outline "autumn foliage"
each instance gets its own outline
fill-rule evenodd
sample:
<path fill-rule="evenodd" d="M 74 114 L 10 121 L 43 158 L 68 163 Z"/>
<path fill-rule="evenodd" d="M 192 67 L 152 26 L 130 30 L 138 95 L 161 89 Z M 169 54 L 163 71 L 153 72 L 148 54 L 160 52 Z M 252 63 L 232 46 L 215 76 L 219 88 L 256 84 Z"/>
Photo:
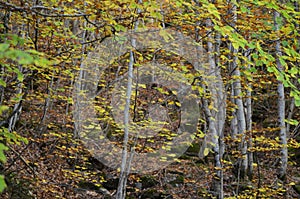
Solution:
<path fill-rule="evenodd" d="M 196 132 L 191 135 L 194 139 L 187 151 L 166 168 L 147 174 L 129 174 L 127 185 L 127 198 L 300 198 L 300 155 L 299 151 L 300 113 L 300 49 L 299 42 L 300 22 L 299 1 L 263 1 L 249 0 L 245 1 L 171 0 L 160 1 L 146 0 L 90 0 L 80 1 L 38 0 L 34 1 L 24 0 L 0 1 L 0 173 L 0 198 L 111 198 L 115 197 L 120 173 L 97 160 L 81 141 L 74 122 L 73 113 L 75 105 L 73 93 L 76 80 L 80 75 L 84 59 L 105 40 L 133 30 L 137 21 L 139 28 L 160 30 L 169 29 L 179 32 L 191 38 L 208 53 L 207 63 L 214 64 L 215 70 L 204 74 L 195 69 L 191 63 L 173 52 L 167 52 L 161 49 L 133 50 L 135 69 L 154 60 L 183 75 L 189 82 L 193 91 L 190 96 L 198 96 L 199 120 Z M 181 121 L 181 105 L 174 92 L 166 86 L 153 83 L 137 85 L 131 97 L 129 114 L 139 128 L 148 128 L 150 134 L 159 125 L 165 128 L 152 138 L 138 137 L 131 134 L 128 145 L 141 154 L 161 149 L 167 141 L 175 137 Z M 127 73 L 130 54 L 126 52 L 107 67 L 97 86 L 95 106 L 100 125 L 111 142 L 121 148 L 124 140 L 124 128 L 114 120 L 110 101 L 113 97 L 113 86 L 119 76 Z M 222 101 L 224 108 L 224 128 L 218 129 L 217 136 L 211 136 L 212 122 L 216 126 L 220 125 L 218 115 L 222 108 L 214 100 L 221 83 L 224 89 Z M 164 108 L 168 117 L 167 124 L 155 124 L 149 118 L 149 108 L 152 104 Z M 213 84 L 213 79 L 219 75 L 221 82 Z M 278 110 L 285 110 L 282 121 Z M 284 171 L 285 150 L 288 160 Z M 284 90 L 282 97 L 279 92 L 280 84 Z M 217 152 L 220 165 L 216 164 Z M 208 72 L 212 65 L 206 65 Z M 216 152 L 216 143 L 219 147 Z"/>

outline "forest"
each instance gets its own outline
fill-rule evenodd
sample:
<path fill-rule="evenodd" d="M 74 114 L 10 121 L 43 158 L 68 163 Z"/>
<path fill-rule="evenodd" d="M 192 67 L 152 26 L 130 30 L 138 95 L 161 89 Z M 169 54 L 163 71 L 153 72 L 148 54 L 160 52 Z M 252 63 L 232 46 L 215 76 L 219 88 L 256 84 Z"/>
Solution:
<path fill-rule="evenodd" d="M 89 198 L 145 199 L 276 198 L 300 198 L 300 4 L 297 0 L 112 0 L 0 0 L 0 198 L 7 199 L 82 199 Z"/>

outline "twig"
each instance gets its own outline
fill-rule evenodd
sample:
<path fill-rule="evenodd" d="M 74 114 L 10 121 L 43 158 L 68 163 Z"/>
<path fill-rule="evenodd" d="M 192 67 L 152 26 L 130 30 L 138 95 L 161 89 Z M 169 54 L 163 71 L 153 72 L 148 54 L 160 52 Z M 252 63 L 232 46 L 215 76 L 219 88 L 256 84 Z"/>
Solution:
<path fill-rule="evenodd" d="M 10 164 L 4 171 L 8 170 L 8 168 L 9 168 L 14 164 L 17 159 L 19 159 L 31 170 L 34 175 L 35 179 L 37 175 L 35 171 L 27 162 L 20 153 L 19 153 L 9 146 L 7 146 L 8 148 L 16 154 L 17 154 L 18 157 L 15 159 L 14 159 L 13 163 Z M 29 146 L 28 144 L 27 146 Z"/>
<path fill-rule="evenodd" d="M 38 5 L 38 6 L 27 7 L 23 7 L 17 6 L 13 4 L 5 2 L 0 2 L 0 8 L 4 9 L 8 9 L 9 11 L 22 12 L 27 12 L 25 13 L 33 12 L 38 15 L 45 17 L 79 17 L 90 16 L 90 14 L 81 13 L 75 14 L 47 14 L 36 11 L 39 10 L 46 10 L 63 12 L 65 10 L 60 9 L 47 7 Z"/>

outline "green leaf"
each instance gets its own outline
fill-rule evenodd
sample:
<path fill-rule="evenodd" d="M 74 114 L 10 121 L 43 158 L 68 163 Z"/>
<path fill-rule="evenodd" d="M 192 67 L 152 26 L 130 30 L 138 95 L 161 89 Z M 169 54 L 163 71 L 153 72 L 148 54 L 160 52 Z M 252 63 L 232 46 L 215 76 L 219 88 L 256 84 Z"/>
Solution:
<path fill-rule="evenodd" d="M 17 44 L 22 45 L 23 45 L 25 41 L 23 41 L 25 40 L 21 38 L 17 35 L 13 34 L 12 36 L 12 40 L 10 40 L 11 44 L 14 46 L 19 45 Z"/>
<path fill-rule="evenodd" d="M 239 44 L 235 42 L 232 42 L 232 44 L 234 48 L 234 49 L 238 49 L 239 48 Z"/>
<path fill-rule="evenodd" d="M 296 77 L 294 76 L 298 74 L 298 70 L 300 70 L 296 67 L 293 67 L 289 70 L 289 74 L 290 73 L 292 77 Z"/>
<path fill-rule="evenodd" d="M 8 150 L 8 146 L 7 148 L 3 143 L 0 143 L 0 161 L 5 162 L 6 162 L 6 157 L 4 153 L 4 150 Z"/>
<path fill-rule="evenodd" d="M 2 111 L 6 111 L 10 108 L 8 106 L 2 105 L 0 107 L 0 115 L 4 112 Z"/>
<path fill-rule="evenodd" d="M 300 98 L 299 100 L 295 100 L 295 106 L 300 107 Z"/>
<path fill-rule="evenodd" d="M 17 77 L 18 81 L 22 82 L 24 80 L 24 76 L 22 72 L 17 68 L 15 68 L 14 71 L 17 75 Z"/>
<path fill-rule="evenodd" d="M 299 124 L 299 121 L 293 119 L 287 120 L 286 118 L 285 122 L 290 124 L 291 125 L 295 125 L 295 126 Z"/>
<path fill-rule="evenodd" d="M 279 57 L 279 60 L 282 66 L 286 66 L 287 65 L 285 61 L 282 57 Z"/>
<path fill-rule="evenodd" d="M 6 51 L 9 47 L 10 45 L 6 43 L 2 43 L 1 45 L 0 43 L 0 52 L 2 52 Z"/>
<path fill-rule="evenodd" d="M 294 98 L 295 102 L 295 106 L 299 107 L 300 105 L 300 91 L 296 90 L 293 90 L 290 92 L 290 96 Z"/>
<path fill-rule="evenodd" d="M 126 29 L 123 25 L 118 24 L 117 23 L 114 27 L 117 32 L 122 31 L 124 31 L 125 33 Z"/>
<path fill-rule="evenodd" d="M 5 182 L 4 177 L 3 175 L 0 175 L 0 193 L 3 192 L 3 191 L 7 186 Z"/>
<path fill-rule="evenodd" d="M 221 19 L 220 14 L 215 5 L 211 3 L 208 3 L 207 7 L 207 11 L 211 14 L 213 14 L 219 21 Z"/>
<path fill-rule="evenodd" d="M 28 64 L 32 64 L 34 61 L 33 57 L 29 54 L 24 52 L 19 53 L 21 52 L 19 52 L 18 56 L 19 58 L 18 63 L 21 64 L 27 65 Z"/>
<path fill-rule="evenodd" d="M 0 86 L 6 87 L 6 82 L 0 78 Z"/>

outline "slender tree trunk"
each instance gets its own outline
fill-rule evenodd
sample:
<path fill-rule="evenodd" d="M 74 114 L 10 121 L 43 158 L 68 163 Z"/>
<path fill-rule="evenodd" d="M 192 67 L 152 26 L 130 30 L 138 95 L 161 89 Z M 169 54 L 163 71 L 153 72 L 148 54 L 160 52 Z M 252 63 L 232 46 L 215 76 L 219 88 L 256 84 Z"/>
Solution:
<path fill-rule="evenodd" d="M 219 137 L 220 150 L 221 160 L 223 157 L 223 155 L 225 151 L 224 134 L 224 126 L 226 118 L 226 94 L 223 82 L 222 80 L 220 62 L 220 54 L 221 38 L 221 34 L 217 32 L 215 34 L 215 60 L 216 68 L 215 72 L 216 76 L 219 81 L 217 81 L 218 104 L 217 123 L 217 128 L 220 139 Z"/>
<path fill-rule="evenodd" d="M 22 107 L 21 100 L 23 99 L 21 99 L 14 105 L 13 112 L 15 112 L 15 114 L 11 117 L 9 121 L 9 125 L 8 128 L 11 133 L 14 130 L 16 123 L 18 120 L 21 113 Z M 17 85 L 16 95 L 21 95 L 23 91 L 22 86 L 23 83 L 21 82 L 20 81 Z M 22 71 L 22 66 L 19 66 L 18 68 L 21 73 Z"/>
<path fill-rule="evenodd" d="M 215 196 L 220 199 L 224 198 L 223 187 L 223 182 L 222 159 L 224 150 L 224 146 L 222 138 L 223 138 L 223 129 L 225 117 L 225 101 L 224 90 L 222 82 L 219 82 L 220 75 L 220 71 L 219 67 L 217 67 L 214 54 L 215 50 L 214 46 L 212 42 L 215 39 L 211 33 L 208 33 L 208 39 L 207 46 L 208 50 L 209 74 L 216 78 L 212 80 L 209 80 L 208 85 L 208 91 L 209 89 L 211 99 L 209 103 L 207 99 L 203 99 L 203 106 L 208 120 L 209 128 L 208 135 L 210 139 L 210 144 L 213 149 L 215 162 L 215 167 L 217 168 L 214 183 Z M 211 19 L 207 19 L 206 24 L 207 28 L 211 29 L 213 25 Z M 209 108 L 210 105 L 213 105 L 214 108 Z"/>
<path fill-rule="evenodd" d="M 24 99 L 21 98 L 14 106 L 13 111 L 15 114 L 11 117 L 9 121 L 9 125 L 8 128 L 10 132 L 14 130 L 16 123 L 18 120 L 21 113 L 22 107 L 22 103 L 20 102 Z M 16 90 L 16 95 L 21 96 L 23 91 L 22 87 L 23 83 L 18 80 L 17 80 L 18 82 Z M 19 31 L 22 32 L 22 38 L 26 38 L 25 32 L 26 26 L 27 25 L 23 24 L 20 29 Z M 18 69 L 21 73 L 23 72 L 23 68 L 21 64 L 20 66 L 19 64 Z M 26 13 L 23 13 L 24 18 L 26 15 Z"/>
<path fill-rule="evenodd" d="M 121 170 L 118 188 L 117 193 L 117 199 L 124 199 L 126 195 L 126 190 L 127 174 L 128 176 L 126 165 L 127 167 L 127 152 L 127 146 L 129 139 L 129 117 L 130 101 L 132 89 L 133 69 L 134 60 L 132 51 L 130 51 L 130 59 L 128 71 L 128 75 L 126 97 L 126 102 L 124 112 L 124 133 L 123 148 L 122 155 Z M 134 46 L 135 41 L 132 41 L 132 45 Z"/>
<path fill-rule="evenodd" d="M 7 77 L 6 72 L 7 74 L 5 67 L 1 66 L 1 73 L 0 77 L 6 84 L 7 82 Z M 5 91 L 5 87 L 4 86 L 0 86 L 0 107 L 3 103 Z"/>
<path fill-rule="evenodd" d="M 54 78 L 54 74 L 53 75 L 51 78 L 50 84 L 48 85 L 47 86 L 47 98 L 45 100 L 43 112 L 43 114 L 41 118 L 40 125 L 40 134 L 42 134 L 45 129 L 45 122 L 48 116 L 49 115 L 47 115 L 50 108 L 52 92 L 53 90 Z M 53 72 L 53 73 L 55 73 L 54 69 Z"/>
<path fill-rule="evenodd" d="M 81 91 L 84 91 L 86 86 L 85 81 L 86 77 L 86 71 L 84 67 L 84 53 L 86 48 L 86 44 L 83 44 L 81 50 L 82 56 L 80 62 L 80 67 L 78 80 L 77 85 L 79 82 L 78 88 L 75 88 Z M 84 30 L 85 29 L 87 25 L 87 21 L 85 20 L 82 25 L 83 29 L 82 37 L 80 39 L 82 43 L 85 43 L 86 39 L 86 30 Z M 72 30 L 73 34 L 75 34 L 79 31 L 78 28 L 80 22 L 76 20 L 77 21 L 74 21 Z M 74 138 L 78 138 L 79 136 L 78 132 L 80 132 L 80 130 L 75 127 L 73 135 Z M 75 111 L 75 113 L 79 114 L 75 116 L 73 116 L 77 118 L 77 121 L 84 121 L 84 118 L 80 118 L 81 113 L 80 115 L 77 111 Z M 78 108 L 81 106 L 77 105 L 74 107 Z M 84 4 L 85 5 L 86 5 L 85 1 Z"/>
<path fill-rule="evenodd" d="M 131 165 L 131 160 L 133 159 L 134 151 L 134 147 L 131 148 L 131 150 L 129 158 L 128 157 L 128 147 L 127 147 L 129 139 L 129 122 L 130 106 L 132 87 L 133 77 L 134 55 L 133 51 L 130 51 L 129 59 L 128 72 L 127 86 L 126 97 L 126 102 L 124 112 L 124 138 L 123 142 L 122 159 L 120 171 L 120 175 L 118 187 L 116 197 L 118 199 L 125 199 L 126 195 L 126 190 L 127 180 Z M 137 20 L 134 24 L 134 31 L 136 31 L 138 27 L 139 23 L 139 22 L 138 18 Z M 136 46 L 136 40 L 133 38 L 131 42 L 132 47 L 135 48 Z M 139 8 L 137 11 L 139 14 L 141 11 Z M 139 3 L 142 3 L 142 0 L 139 0 Z"/>
<path fill-rule="evenodd" d="M 236 139 L 238 132 L 238 125 L 237 116 L 237 112 L 236 110 L 232 112 L 232 118 L 230 122 L 230 135 L 232 139 Z M 231 84 L 231 95 L 230 100 L 232 104 L 235 104 L 235 99 L 234 95 L 235 96 L 233 87 Z"/>
<path fill-rule="evenodd" d="M 281 180 L 285 180 L 286 178 L 286 173 L 288 157 L 287 144 L 287 137 L 285 119 L 285 95 L 284 86 L 282 81 L 278 81 L 278 86 L 277 90 L 278 98 L 278 119 L 280 130 L 280 140 L 282 145 L 281 152 L 280 164 L 279 173 L 278 175 Z M 277 39 L 276 42 L 276 62 L 277 68 L 280 73 L 279 75 L 284 72 L 284 66 L 281 64 L 280 59 L 281 55 L 282 57 L 281 47 L 281 43 L 279 39 Z M 280 14 L 276 11 L 274 11 L 274 25 L 275 31 L 279 31 L 280 27 L 280 25 L 278 22 L 280 18 Z"/>
<path fill-rule="evenodd" d="M 216 33 L 215 39 L 211 31 L 213 26 L 212 20 L 208 18 L 205 22 L 208 30 L 207 35 L 207 39 L 208 67 L 208 74 L 212 75 L 209 77 L 205 77 L 207 82 L 207 89 L 210 96 L 210 100 L 203 96 L 202 105 L 206 118 L 208 126 L 208 130 L 202 145 L 199 151 L 199 158 L 204 157 L 204 151 L 208 149 L 213 149 L 214 154 L 215 166 L 217 168 L 213 184 L 214 194 L 218 199 L 224 199 L 223 186 L 223 168 L 222 161 L 224 150 L 224 143 L 223 139 L 224 135 L 223 130 L 225 121 L 226 113 L 225 104 L 226 102 L 223 83 L 222 81 L 220 69 L 218 66 L 219 61 L 220 37 L 221 37 L 219 33 Z M 200 40 L 199 33 L 196 27 L 196 40 L 199 41 Z M 195 0 L 196 3 L 199 7 L 200 5 L 199 1 Z M 201 66 L 199 64 L 196 68 Z M 202 86 L 204 89 L 205 87 L 203 84 Z M 215 46 L 213 42 L 213 41 L 215 41 Z"/>
<path fill-rule="evenodd" d="M 252 90 L 252 85 L 250 81 L 248 81 L 248 87 L 249 87 L 246 92 L 246 129 L 249 134 L 248 143 L 248 148 L 250 148 L 253 146 L 252 139 L 252 93 L 251 88 Z M 250 180 L 252 179 L 253 171 L 253 152 L 249 151 L 248 152 L 248 176 Z M 250 61 L 251 57 L 252 56 L 248 55 L 248 60 Z M 251 65 L 248 65 L 248 69 L 250 66 Z M 246 56 L 247 58 L 247 55 L 245 55 Z"/>
<path fill-rule="evenodd" d="M 247 146 L 246 135 L 245 137 L 246 129 L 246 125 L 245 112 L 242 95 L 241 76 L 239 68 L 237 65 L 237 57 L 238 49 L 235 49 L 231 43 L 230 48 L 232 55 L 232 62 L 231 64 L 232 74 L 235 79 L 232 85 L 233 91 L 233 95 L 234 101 L 237 107 L 235 115 L 236 116 L 237 128 L 238 136 L 240 140 L 240 144 L 239 149 L 241 152 L 242 157 L 238 159 L 239 174 L 241 174 L 237 177 L 241 177 L 244 178 L 248 168 Z M 233 28 L 234 26 L 235 28 L 237 21 L 237 6 L 233 4 L 232 5 L 232 9 L 231 11 L 233 15 L 233 19 L 231 24 Z"/>

